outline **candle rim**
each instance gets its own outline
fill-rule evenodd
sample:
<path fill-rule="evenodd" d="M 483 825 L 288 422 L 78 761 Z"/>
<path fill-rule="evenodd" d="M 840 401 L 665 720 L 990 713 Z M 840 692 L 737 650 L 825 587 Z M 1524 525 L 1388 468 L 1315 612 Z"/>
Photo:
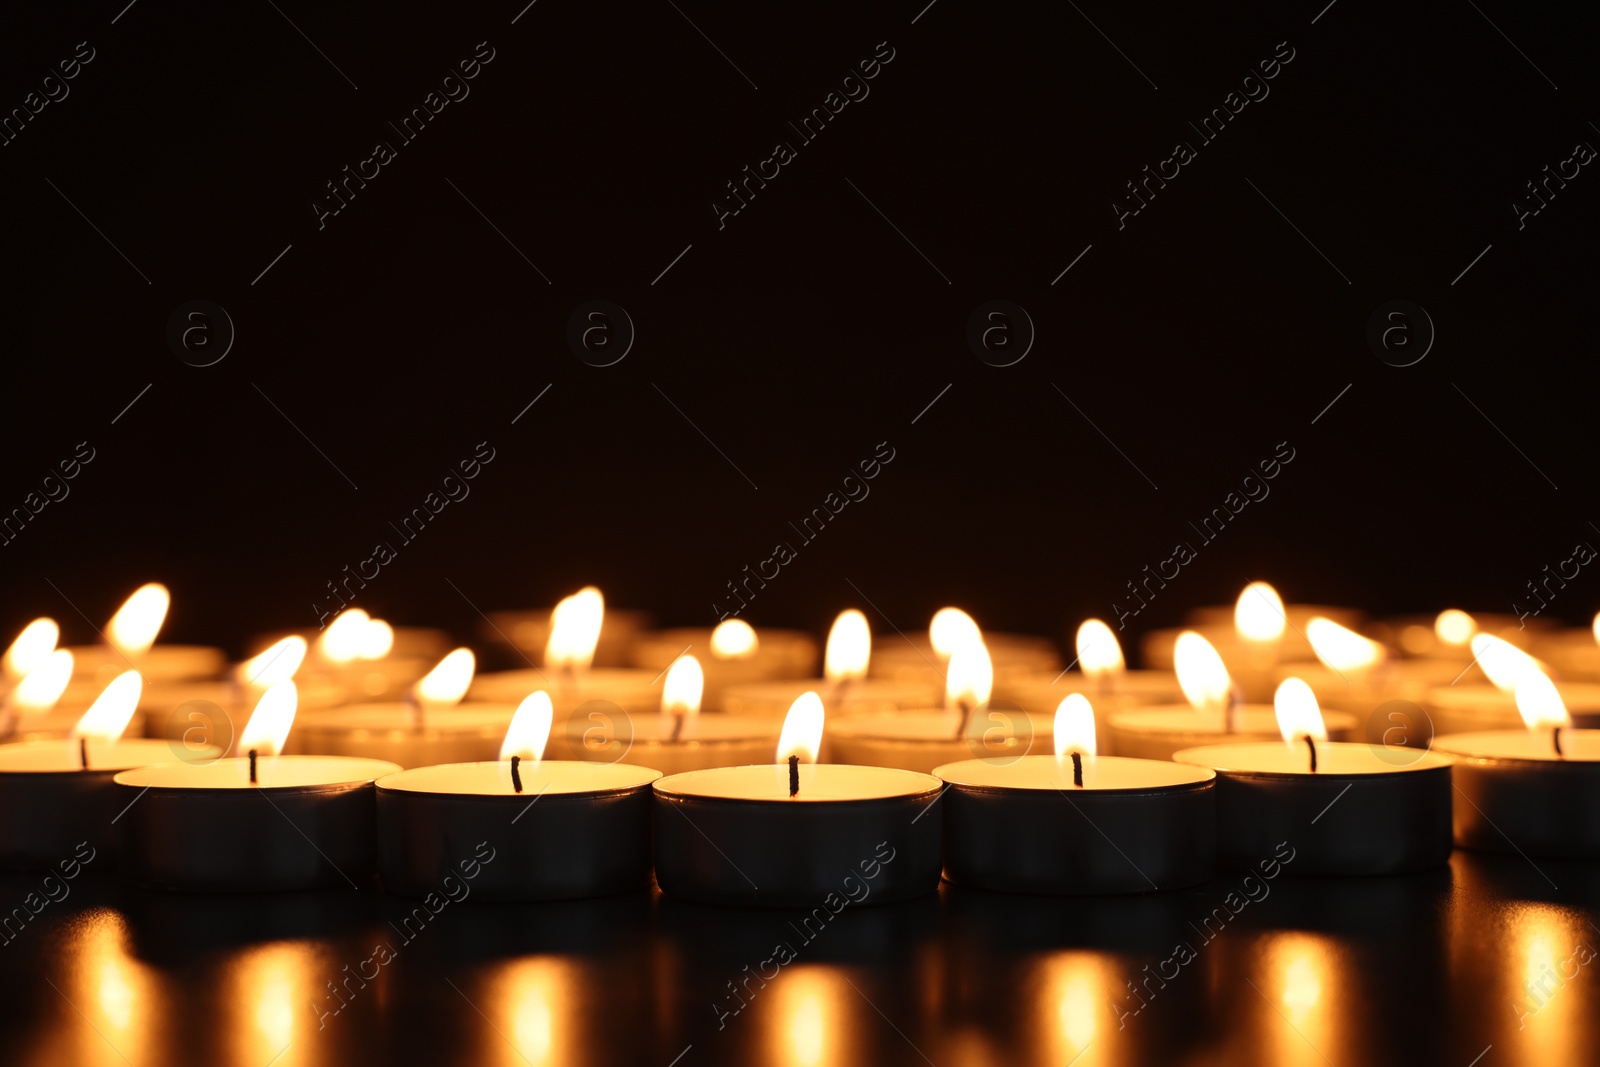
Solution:
<path fill-rule="evenodd" d="M 1212 723 L 1223 723 L 1223 717 L 1220 713 L 1199 711 L 1186 704 L 1173 704 L 1132 707 L 1109 712 L 1105 718 L 1112 726 L 1156 723 L 1161 726 L 1167 726 L 1167 716 L 1171 717 L 1175 732 L 1212 732 L 1204 727 Z M 1233 708 L 1236 723 L 1249 716 L 1259 715 L 1271 724 L 1265 731 L 1275 737 L 1279 737 L 1275 708 L 1272 703 L 1242 703 Z M 1353 729 L 1361 723 L 1359 717 L 1354 713 L 1338 709 L 1321 709 L 1325 724 L 1330 729 Z"/>
<path fill-rule="evenodd" d="M 140 775 L 182 767 L 203 773 L 205 769 L 223 765 L 248 765 L 248 756 L 227 757 L 197 766 L 179 760 L 149 764 L 121 771 L 113 778 L 114 784 L 123 787 L 189 795 L 211 792 L 232 796 L 255 790 L 280 794 L 301 793 L 332 793 L 370 786 L 377 778 L 402 769 L 392 762 L 361 757 L 302 755 L 276 755 L 261 757 L 259 762 L 262 767 L 284 763 L 303 764 L 307 761 L 326 760 L 365 765 L 371 771 L 355 778 L 342 778 L 335 781 L 293 785 L 276 785 L 269 783 L 254 785 L 237 785 L 209 782 L 192 784 L 158 781 L 142 781 Z"/>
<path fill-rule="evenodd" d="M 1569 753 L 1564 756 L 1557 756 L 1552 748 L 1550 752 L 1513 755 L 1502 755 L 1460 750 L 1468 739 L 1540 738 L 1548 739 L 1549 729 L 1531 731 L 1524 727 L 1499 730 L 1475 731 L 1446 735 L 1434 739 L 1434 749 L 1442 749 L 1445 754 L 1461 761 L 1472 761 L 1476 764 L 1493 763 L 1514 763 L 1547 767 L 1553 765 L 1580 766 L 1600 765 L 1600 754 L 1593 756 L 1582 756 Z M 1600 728 L 1562 727 L 1562 737 L 1567 740 L 1592 735 L 1600 739 Z"/>
<path fill-rule="evenodd" d="M 458 770 L 465 768 L 494 768 L 497 773 L 500 768 L 509 766 L 509 760 L 494 760 L 431 765 L 426 767 L 404 768 L 381 777 L 373 783 L 380 792 L 413 796 L 437 796 L 467 798 L 481 798 L 489 802 L 510 801 L 528 802 L 544 794 L 540 790 L 528 788 L 523 792 L 483 793 L 446 789 L 432 789 L 413 787 L 396 781 L 408 775 L 422 777 L 422 773 L 443 769 Z M 625 762 L 595 765 L 583 760 L 541 760 L 522 762 L 521 773 L 533 782 L 539 767 L 572 767 L 579 766 L 620 767 L 639 772 L 640 781 L 633 784 L 606 786 L 590 790 L 565 790 L 549 793 L 550 799 L 572 798 L 577 799 L 631 794 L 649 788 L 664 775 L 659 770 Z"/>
<path fill-rule="evenodd" d="M 1203 754 L 1211 750 L 1254 748 L 1287 749 L 1285 743 L 1281 740 L 1243 741 L 1189 747 L 1173 752 L 1172 761 L 1213 768 L 1219 777 L 1253 778 L 1302 781 L 1310 779 L 1330 781 L 1334 780 L 1379 778 L 1395 774 L 1435 771 L 1448 773 L 1454 758 L 1425 749 L 1412 762 L 1388 764 L 1368 770 L 1333 770 L 1323 769 L 1266 770 L 1240 769 L 1218 766 L 1205 760 Z M 1373 750 L 1384 747 L 1365 742 L 1317 741 L 1317 752 L 1325 756 L 1331 751 L 1347 751 L 1362 749 L 1373 753 L 1375 760 L 1381 760 Z"/>
<path fill-rule="evenodd" d="M 1182 771 L 1195 775 L 1190 780 L 1156 785 L 1121 787 L 1092 786 L 1077 793 L 1073 788 L 1050 785 L 1035 786 L 970 782 L 948 777 L 964 765 L 979 764 L 989 765 L 989 761 L 982 758 L 957 761 L 935 767 L 932 773 L 950 786 L 969 793 L 1035 795 L 1044 792 L 1059 792 L 1066 796 L 1087 795 L 1116 795 L 1120 796 L 1159 795 L 1202 790 L 1210 787 L 1219 773 L 1213 768 L 1171 761 L 1112 756 L 1094 756 L 1085 759 L 1086 781 L 1089 762 L 1112 764 L 1148 764 L 1160 767 L 1170 764 Z M 1026 755 L 1008 765 L 1026 761 L 1047 762 L 1058 765 L 1066 761 L 1053 755 Z"/>
<path fill-rule="evenodd" d="M 166 749 L 168 758 L 137 761 L 120 765 L 82 767 L 77 763 L 77 744 L 72 738 L 36 738 L 0 744 L 0 753 L 15 746 L 24 746 L 33 751 L 56 750 L 72 765 L 60 768 L 7 767 L 0 763 L 0 775 L 76 775 L 100 773 L 119 773 L 161 763 L 183 762 L 173 747 L 181 743 L 176 740 L 140 737 L 123 737 L 112 741 L 95 738 L 88 738 L 89 753 L 105 754 L 107 750 L 116 747 L 151 748 L 158 746 Z M 208 744 L 197 758 L 204 759 L 221 755 L 221 749 Z"/>
<path fill-rule="evenodd" d="M 909 780 L 924 779 L 928 784 L 914 792 L 899 792 L 869 797 L 807 797 L 805 789 L 801 789 L 800 798 L 811 804 L 854 804 L 890 800 L 917 799 L 943 791 L 944 783 L 932 775 L 898 768 L 871 767 L 848 764 L 829 763 L 825 764 L 801 764 L 799 770 L 806 777 L 815 777 L 818 773 L 835 774 L 851 774 L 872 772 Z M 796 799 L 785 793 L 768 797 L 726 796 L 696 792 L 680 792 L 673 788 L 673 780 L 693 776 L 720 776 L 728 772 L 740 772 L 753 768 L 788 771 L 783 763 L 761 763 L 733 767 L 707 768 L 680 772 L 655 780 L 652 788 L 657 795 L 674 800 L 705 801 L 723 804 L 790 804 Z M 820 768 L 832 768 L 824 772 Z"/>

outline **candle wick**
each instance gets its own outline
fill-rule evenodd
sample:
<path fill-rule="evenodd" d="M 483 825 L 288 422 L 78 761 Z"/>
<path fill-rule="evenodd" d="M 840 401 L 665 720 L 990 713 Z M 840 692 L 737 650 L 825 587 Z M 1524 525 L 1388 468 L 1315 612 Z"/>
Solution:
<path fill-rule="evenodd" d="M 522 758 L 518 755 L 513 755 L 510 759 L 510 770 L 512 782 L 515 792 L 520 794 L 523 790 L 523 787 L 519 771 L 519 765 Z"/>
<path fill-rule="evenodd" d="M 1307 734 L 1303 738 L 1309 750 L 1309 768 L 1312 773 L 1317 772 L 1317 751 L 1314 739 L 1311 735 Z"/>
<path fill-rule="evenodd" d="M 1552 736 L 1554 751 L 1558 757 L 1565 758 L 1562 743 L 1562 726 L 1558 725 L 1553 727 Z"/>
<path fill-rule="evenodd" d="M 788 759 L 789 781 L 789 794 L 792 798 L 797 795 L 799 790 L 799 759 L 798 755 L 790 755 Z"/>
<path fill-rule="evenodd" d="M 972 706 L 970 702 L 964 699 L 957 702 L 957 706 L 960 712 L 960 720 L 954 737 L 959 740 L 965 737 L 972 710 Z"/>
<path fill-rule="evenodd" d="M 1237 702 L 1237 690 L 1231 686 L 1227 693 L 1224 708 L 1225 733 L 1234 734 L 1236 725 L 1235 714 Z"/>
<path fill-rule="evenodd" d="M 254 785 L 258 784 L 257 764 L 258 754 L 256 749 L 253 748 L 248 751 L 249 769 L 249 778 L 250 784 Z"/>
<path fill-rule="evenodd" d="M 413 730 L 420 731 L 424 726 L 423 711 L 423 702 L 414 689 L 407 692 L 406 703 L 410 706 L 412 726 Z"/>
<path fill-rule="evenodd" d="M 1073 783 L 1075 787 L 1083 788 L 1083 765 L 1082 756 L 1079 752 L 1075 751 L 1070 754 L 1073 767 Z"/>
<path fill-rule="evenodd" d="M 80 763 L 81 769 L 88 769 L 89 765 L 88 758 L 87 736 L 79 736 L 79 747 Z M 1560 752 L 1559 739 L 1559 727 L 1558 729 L 1558 736 L 1557 751 Z"/>
<path fill-rule="evenodd" d="M 670 741 L 675 742 L 680 740 L 681 735 L 687 715 L 681 707 L 674 710 Z"/>

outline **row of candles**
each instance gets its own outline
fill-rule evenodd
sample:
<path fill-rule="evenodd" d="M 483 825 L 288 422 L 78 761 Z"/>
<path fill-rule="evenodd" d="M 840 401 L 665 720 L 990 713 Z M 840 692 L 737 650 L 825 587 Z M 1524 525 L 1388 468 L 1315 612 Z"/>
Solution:
<path fill-rule="evenodd" d="M 230 671 L 216 649 L 156 644 L 171 598 L 156 584 L 139 589 L 107 624 L 104 647 L 65 650 L 50 619 L 28 625 L 4 654 L 4 715 L 16 740 L 0 746 L 0 868 L 48 869 L 85 837 L 106 841 L 136 884 L 175 891 L 257 891 L 352 883 L 377 870 L 390 892 L 425 896 L 480 842 L 503 842 L 510 858 L 484 870 L 481 899 L 569 899 L 656 882 L 667 893 L 705 902 L 776 906 L 813 904 L 858 866 L 878 869 L 877 900 L 906 899 L 948 881 L 981 889 L 1068 894 L 1139 892 L 1197 884 L 1221 865 L 1246 869 L 1290 841 L 1297 874 L 1382 874 L 1436 867 L 1456 845 L 1528 854 L 1600 859 L 1600 731 L 1582 728 L 1584 713 L 1600 713 L 1600 685 L 1554 681 L 1554 668 L 1518 642 L 1581 674 L 1600 668 L 1600 620 L 1586 647 L 1566 634 L 1527 632 L 1457 611 L 1364 636 L 1353 613 L 1285 604 L 1268 584 L 1251 583 L 1225 620 L 1203 612 L 1193 628 L 1146 638 L 1147 670 L 1128 670 L 1113 630 L 1095 619 L 1079 627 L 1074 671 L 1042 639 L 983 633 L 964 611 L 940 610 L 924 636 L 874 640 L 861 612 L 841 613 L 827 638 L 822 679 L 807 678 L 817 651 L 810 636 L 728 620 L 714 629 L 637 636 L 634 668 L 595 666 L 607 619 L 600 591 L 586 588 L 538 617 L 501 620 L 515 633 L 542 636 L 541 666 L 477 675 L 469 648 L 438 656 L 438 639 L 348 610 L 318 637 L 282 636 Z M 1415 698 L 1441 719 L 1430 751 L 1397 705 Z M 351 691 L 390 702 L 344 704 Z M 1458 683 L 1476 666 L 1487 682 Z M 126 736 L 142 712 L 144 737 Z M 699 714 L 708 694 L 722 711 Z"/>

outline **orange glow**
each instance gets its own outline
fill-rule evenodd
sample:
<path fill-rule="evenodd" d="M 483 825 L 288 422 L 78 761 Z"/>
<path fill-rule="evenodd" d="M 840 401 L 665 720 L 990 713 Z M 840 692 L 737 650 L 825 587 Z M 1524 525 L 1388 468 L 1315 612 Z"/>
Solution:
<path fill-rule="evenodd" d="M 943 659 L 949 659 L 959 647 L 970 642 L 982 640 L 981 632 L 975 621 L 965 612 L 958 608 L 946 607 L 937 611 L 930 621 L 929 630 L 930 645 L 937 656 Z"/>
<path fill-rule="evenodd" d="M 553 704 L 548 694 L 541 690 L 528 695 L 519 705 L 509 726 L 500 750 L 499 759 L 507 760 L 515 755 L 534 762 L 541 760 L 547 744 L 553 718 Z"/>
<path fill-rule="evenodd" d="M 1090 757 L 1096 756 L 1096 734 L 1094 710 L 1087 698 L 1080 694 L 1070 694 L 1059 703 L 1054 719 L 1054 739 L 1055 753 L 1058 760 L 1064 759 L 1074 752 Z"/>
<path fill-rule="evenodd" d="M 1515 685 L 1514 696 L 1519 713 L 1529 730 L 1569 725 L 1572 720 L 1554 683 L 1544 674 L 1537 670 L 1528 670 L 1523 673 Z"/>
<path fill-rule="evenodd" d="M 124 654 L 133 657 L 141 656 L 154 643 L 166 617 L 170 604 L 170 595 L 166 587 L 158 583 L 149 583 L 136 590 L 115 613 L 107 627 L 107 637 L 111 644 Z"/>
<path fill-rule="evenodd" d="M 802 763 L 815 763 L 820 747 L 825 721 L 825 711 L 821 700 L 817 693 L 809 691 L 804 693 L 794 701 L 786 715 L 775 754 L 775 763 L 785 763 L 791 755 L 798 755 Z"/>
<path fill-rule="evenodd" d="M 871 652 L 871 633 L 866 618 L 858 609 L 847 609 L 838 616 L 830 629 L 825 649 L 824 674 L 827 680 L 834 683 L 866 678 Z"/>
<path fill-rule="evenodd" d="M 946 676 L 946 703 L 948 707 L 965 706 L 969 708 L 977 708 L 988 704 L 993 688 L 993 668 L 989 653 L 980 640 L 957 646 L 949 661 Z"/>
<path fill-rule="evenodd" d="M 1495 686 L 1505 692 L 1513 692 L 1521 676 L 1529 670 L 1542 671 L 1544 667 L 1538 660 L 1505 641 L 1489 634 L 1479 633 L 1471 638 L 1471 647 L 1477 663 Z"/>
<path fill-rule="evenodd" d="M 1179 685 L 1189 703 L 1198 711 L 1217 711 L 1226 705 L 1231 687 L 1231 678 L 1220 656 L 1208 640 L 1194 631 L 1183 631 L 1177 639 L 1174 652 L 1175 671 Z"/>
<path fill-rule="evenodd" d="M 1306 626 L 1306 634 L 1316 656 L 1322 663 L 1336 671 L 1360 671 L 1368 669 L 1381 662 L 1384 656 L 1383 646 L 1329 619 L 1318 617 L 1310 620 Z"/>
<path fill-rule="evenodd" d="M 59 640 L 59 628 L 53 619 L 42 617 L 32 621 L 20 631 L 5 653 L 2 661 L 4 673 L 9 677 L 18 678 L 25 676 L 38 668 L 56 647 Z"/>
<path fill-rule="evenodd" d="M 684 655 L 675 661 L 668 670 L 663 685 L 661 709 L 664 714 L 676 716 L 693 716 L 698 714 L 701 706 L 704 684 L 703 671 L 697 659 L 691 655 Z"/>
<path fill-rule="evenodd" d="M 65 649 L 57 649 L 46 656 L 38 665 L 19 681 L 9 698 L 10 702 L 26 712 L 47 711 L 57 703 L 71 679 L 74 667 L 73 653 Z"/>
<path fill-rule="evenodd" d="M 545 666 L 586 670 L 592 663 L 604 619 L 604 599 L 600 590 L 591 585 L 560 601 L 552 612 L 550 633 L 545 650 Z"/>
<path fill-rule="evenodd" d="M 1075 635 L 1075 649 L 1080 668 L 1088 677 L 1097 679 L 1114 677 L 1124 672 L 1126 664 L 1122 650 L 1114 633 L 1107 624 L 1100 620 L 1091 618 L 1081 624 Z"/>
<path fill-rule="evenodd" d="M 1434 624 L 1434 632 L 1440 642 L 1453 646 L 1464 646 L 1478 630 L 1477 624 L 1471 615 L 1458 609 L 1447 609 L 1438 615 Z"/>
<path fill-rule="evenodd" d="M 267 688 L 279 681 L 292 678 L 300 667 L 307 653 L 307 642 L 301 636 L 289 636 L 277 642 L 259 654 L 240 665 L 239 672 L 241 679 L 247 684 L 263 689 Z"/>
<path fill-rule="evenodd" d="M 359 656 L 371 620 L 367 612 L 359 608 L 349 608 L 339 614 L 328 626 L 318 639 L 317 650 L 322 657 L 334 663 L 348 663 Z"/>
<path fill-rule="evenodd" d="M 1265 582 L 1252 582 L 1245 587 L 1238 598 L 1235 608 L 1235 627 L 1241 637 L 1254 641 L 1275 641 L 1281 639 L 1286 623 L 1286 615 L 1281 597 L 1270 584 Z"/>
<path fill-rule="evenodd" d="M 471 650 L 466 648 L 457 648 L 448 654 L 426 675 L 416 684 L 416 694 L 419 701 L 427 705 L 450 707 L 460 702 L 470 686 L 475 670 L 475 657 Z"/>
<path fill-rule="evenodd" d="M 1274 698 L 1275 713 L 1281 735 L 1286 743 L 1293 745 L 1308 736 L 1316 740 L 1326 740 L 1327 736 L 1325 724 L 1313 691 L 1302 679 L 1292 677 L 1283 681 L 1277 688 Z"/>
<path fill-rule="evenodd" d="M 380 619 L 371 619 L 363 630 L 357 653 L 358 657 L 363 660 L 378 660 L 387 656 L 393 648 L 394 640 L 394 630 L 390 624 Z"/>
<path fill-rule="evenodd" d="M 104 689 L 74 726 L 71 736 L 92 738 L 106 741 L 114 741 L 121 737 L 136 711 L 142 690 L 143 680 L 138 672 L 129 670 L 119 675 Z"/>
<path fill-rule="evenodd" d="M 753 627 L 742 619 L 730 618 L 719 623 L 712 632 L 710 642 L 712 654 L 716 659 L 745 659 L 754 655 L 758 648 L 758 637 Z"/>
<path fill-rule="evenodd" d="M 237 751 L 243 753 L 254 749 L 261 755 L 274 755 L 281 752 L 296 716 L 298 697 L 296 684 L 286 679 L 271 686 L 258 701 L 237 743 Z"/>

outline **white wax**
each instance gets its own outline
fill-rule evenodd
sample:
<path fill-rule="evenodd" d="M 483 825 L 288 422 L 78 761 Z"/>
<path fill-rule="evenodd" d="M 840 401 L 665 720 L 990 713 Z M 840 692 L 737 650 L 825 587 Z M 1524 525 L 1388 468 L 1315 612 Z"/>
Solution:
<path fill-rule="evenodd" d="M 588 701 L 599 700 L 609 701 L 632 713 L 659 708 L 663 672 L 620 668 L 607 668 L 576 671 L 523 669 L 479 674 L 470 685 L 469 698 L 478 701 L 516 704 L 536 690 L 547 691 L 557 712 L 571 710 Z"/>
<path fill-rule="evenodd" d="M 1556 755 L 1550 728 L 1542 728 L 1534 732 L 1526 729 L 1451 734 L 1434 740 L 1433 749 L 1438 752 L 1472 758 L 1496 760 L 1522 760 L 1554 763 L 1600 761 L 1600 730 L 1566 728 L 1561 735 L 1563 756 Z"/>
<path fill-rule="evenodd" d="M 1200 712 L 1182 704 L 1165 707 L 1139 708 L 1111 713 L 1109 720 L 1114 730 L 1133 734 L 1150 733 L 1214 734 L 1220 737 L 1228 737 L 1227 721 L 1222 713 Z M 1234 734 L 1279 737 L 1280 732 L 1274 707 L 1267 705 L 1240 705 L 1233 710 L 1232 721 Z M 1359 725 L 1356 717 L 1346 712 L 1323 712 L 1324 723 L 1330 734 L 1349 734 Z"/>
<path fill-rule="evenodd" d="M 1308 748 L 1303 741 L 1290 745 L 1280 740 L 1275 742 L 1221 744 L 1185 749 L 1174 754 L 1173 761 L 1211 768 L 1223 773 L 1276 776 L 1311 777 Z M 1317 742 L 1317 776 L 1377 776 L 1401 774 L 1449 766 L 1449 758 L 1425 752 L 1410 753 L 1359 743 Z"/>
<path fill-rule="evenodd" d="M 581 762 L 554 761 L 522 762 L 517 769 L 523 788 L 519 795 L 513 783 L 510 760 L 442 765 L 405 770 L 377 779 L 380 789 L 419 793 L 522 797 L 530 799 L 545 794 L 562 795 L 604 793 L 641 788 L 661 777 L 658 771 L 624 764 L 599 765 Z"/>
<path fill-rule="evenodd" d="M 116 784 L 140 787 L 150 786 L 165 789 L 221 790 L 244 789 L 289 789 L 361 784 L 400 770 L 397 765 L 379 760 L 324 756 L 265 756 L 257 760 L 257 783 L 250 782 L 248 757 L 226 758 L 209 764 L 169 763 L 141 767 L 121 772 L 115 778 Z"/>
<path fill-rule="evenodd" d="M 831 737 L 870 738 L 893 741 L 958 741 L 969 737 L 976 739 L 992 735 L 997 741 L 1010 737 L 1031 738 L 1050 738 L 1053 731 L 1053 717 L 999 709 L 980 708 L 972 711 L 963 733 L 960 712 L 955 710 L 913 710 L 849 714 L 830 721 L 826 732 Z"/>
<path fill-rule="evenodd" d="M 502 733 L 509 725 L 517 709 L 513 704 L 469 703 L 448 707 L 423 707 L 420 714 L 410 703 L 394 703 L 355 705 L 318 710 L 297 716 L 295 729 L 323 732 L 369 733 L 406 732 L 416 729 L 444 733 L 474 733 L 498 728 Z"/>
<path fill-rule="evenodd" d="M 1068 795 L 1088 791 L 1146 791 L 1193 785 L 1214 779 L 1216 773 L 1208 768 L 1163 761 L 1109 757 L 1083 757 L 1083 787 L 1074 785 L 1071 757 L 1027 756 L 1006 765 L 983 759 L 965 760 L 935 768 L 935 775 L 951 785 L 998 790 L 1041 790 L 1062 791 Z"/>
<path fill-rule="evenodd" d="M 848 682 L 837 686 L 824 679 L 788 680 L 730 686 L 724 691 L 723 703 L 726 713 L 734 715 L 772 716 L 781 720 L 795 700 L 807 691 L 816 692 L 830 715 L 852 712 L 891 710 L 934 706 L 942 700 L 942 687 L 926 682 L 868 678 Z"/>
<path fill-rule="evenodd" d="M 940 781 L 930 775 L 896 769 L 835 764 L 803 764 L 798 768 L 800 787 L 797 796 L 789 796 L 789 768 L 786 763 L 710 769 L 672 775 L 658 780 L 654 787 L 657 793 L 674 797 L 736 801 L 785 802 L 867 801 L 913 796 L 941 789 Z"/>
<path fill-rule="evenodd" d="M 109 644 L 70 648 L 74 656 L 74 678 L 112 677 L 130 669 L 138 670 L 146 684 L 165 681 L 214 677 L 224 669 L 227 659 L 220 649 L 204 646 L 157 644 L 137 655 L 121 653 Z"/>
<path fill-rule="evenodd" d="M 1129 670 L 1100 679 L 1076 670 L 1061 672 L 1030 674 L 1002 682 L 996 680 L 994 702 L 1011 701 L 1030 711 L 1053 713 L 1063 698 L 1074 693 L 1085 695 L 1097 709 L 1107 706 L 1126 706 L 1135 701 L 1142 704 L 1176 703 L 1184 698 L 1173 671 Z"/>
<path fill-rule="evenodd" d="M 633 716 L 631 722 L 634 742 L 650 742 L 666 744 L 694 741 L 708 742 L 770 739 L 775 745 L 781 729 L 781 723 L 760 719 L 709 714 L 697 714 L 686 719 L 677 738 L 672 737 L 673 719 L 670 715 Z"/>
<path fill-rule="evenodd" d="M 216 749 L 186 750 L 180 742 L 135 738 L 109 742 L 91 738 L 88 744 L 88 770 L 119 770 L 218 754 Z M 0 745 L 0 773 L 59 772 L 82 770 L 79 739 L 64 738 L 57 740 L 35 740 Z"/>

